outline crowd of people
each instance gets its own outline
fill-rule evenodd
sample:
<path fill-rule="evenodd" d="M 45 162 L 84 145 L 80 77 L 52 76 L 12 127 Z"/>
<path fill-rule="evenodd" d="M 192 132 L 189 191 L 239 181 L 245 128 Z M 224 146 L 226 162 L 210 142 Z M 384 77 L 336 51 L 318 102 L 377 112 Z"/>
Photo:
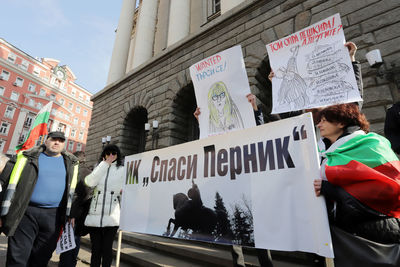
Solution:
<path fill-rule="evenodd" d="M 112 266 L 112 244 L 118 229 L 120 214 L 120 203 L 124 181 L 123 157 L 118 146 L 111 144 L 105 146 L 99 158 L 97 165 L 93 170 L 86 165 L 84 152 L 77 152 L 73 155 L 64 149 L 66 137 L 63 132 L 50 132 L 44 144 L 29 150 L 23 151 L 10 158 L 0 155 L 0 200 L 1 206 L 0 223 L 1 231 L 8 236 L 7 266 L 47 266 L 57 243 L 61 231 L 67 221 L 74 227 L 76 248 L 61 254 L 59 266 L 64 267 L 76 266 L 80 243 L 80 237 L 89 233 L 91 242 L 91 266 Z M 369 132 L 369 124 L 365 116 L 361 111 L 361 103 L 350 103 L 330 106 L 312 110 L 315 125 L 321 139 L 318 143 L 321 160 L 321 176 L 315 178 L 313 186 L 317 197 L 324 196 L 326 200 L 329 219 L 331 225 L 353 235 L 381 244 L 400 244 L 400 164 L 396 153 L 400 152 L 400 130 L 399 104 L 394 105 L 387 113 L 385 132 L 390 141 L 377 134 Z M 361 95 L 363 91 L 360 66 L 355 60 L 356 45 L 352 43 L 347 44 Z M 256 97 L 250 94 L 246 96 L 253 109 L 257 125 L 264 124 L 263 115 L 256 105 Z M 233 266 L 245 266 L 241 246 L 232 246 Z M 272 266 L 272 259 L 268 250 L 257 250 L 261 266 Z M 224 99 L 227 92 L 219 88 L 217 100 Z M 201 113 L 198 107 L 193 115 L 198 119 Z M 228 127 L 219 122 L 215 124 L 222 129 Z M 270 71 L 269 79 L 274 79 L 274 72 Z"/>
<path fill-rule="evenodd" d="M 122 165 L 123 158 L 117 145 L 111 144 L 104 147 L 97 166 L 92 170 L 86 165 L 84 152 L 79 151 L 73 154 L 64 150 L 66 137 L 63 132 L 50 132 L 44 144 L 19 153 L 14 157 L 9 158 L 1 155 L 0 159 L 1 211 L 0 226 L 3 233 L 8 236 L 8 241 L 6 266 L 11 267 L 17 266 L 46 267 L 55 249 L 61 232 L 67 221 L 74 227 L 74 233 L 76 248 L 60 254 L 59 267 L 71 267 L 76 266 L 80 243 L 80 237 L 89 233 L 91 242 L 91 266 L 111 266 L 112 260 L 112 244 L 119 226 L 120 210 L 120 202 L 124 180 L 124 173 Z"/>

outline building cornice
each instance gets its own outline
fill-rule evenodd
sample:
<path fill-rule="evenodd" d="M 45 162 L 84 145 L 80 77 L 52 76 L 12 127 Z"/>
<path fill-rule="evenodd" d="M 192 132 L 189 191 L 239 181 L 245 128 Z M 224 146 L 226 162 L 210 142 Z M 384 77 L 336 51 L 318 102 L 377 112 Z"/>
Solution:
<path fill-rule="evenodd" d="M 15 51 L 15 50 L 19 53 L 24 55 L 24 56 L 28 58 L 34 62 L 36 62 L 32 64 L 37 64 L 44 68 L 48 70 L 50 70 L 50 68 L 49 67 L 45 65 L 40 61 L 28 54 L 16 47 L 4 40 L 5 39 L 0 38 L 0 43 L 2 43 L 6 45 L 9 49 L 11 52 L 11 50 Z"/>

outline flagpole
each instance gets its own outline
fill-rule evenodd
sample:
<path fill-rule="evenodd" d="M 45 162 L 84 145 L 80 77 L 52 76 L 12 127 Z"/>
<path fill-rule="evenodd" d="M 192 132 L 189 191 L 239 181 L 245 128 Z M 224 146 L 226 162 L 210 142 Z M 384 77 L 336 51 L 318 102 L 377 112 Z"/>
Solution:
<path fill-rule="evenodd" d="M 42 135 L 43 139 L 42 137 L 40 145 L 42 145 L 44 141 L 44 135 Z"/>
<path fill-rule="evenodd" d="M 116 256 L 116 267 L 119 267 L 120 265 L 120 256 L 121 250 L 122 234 L 122 230 L 119 230 L 118 235 L 117 253 Z"/>

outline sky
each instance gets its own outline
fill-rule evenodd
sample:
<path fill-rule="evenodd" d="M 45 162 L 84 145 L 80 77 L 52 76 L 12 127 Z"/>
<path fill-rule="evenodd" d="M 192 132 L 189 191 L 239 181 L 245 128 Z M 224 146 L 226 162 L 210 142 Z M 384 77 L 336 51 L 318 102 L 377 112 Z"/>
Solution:
<path fill-rule="evenodd" d="M 0 37 L 31 56 L 41 58 L 52 58 L 60 61 L 59 65 L 68 65 L 77 78 L 74 82 L 93 94 L 105 88 L 117 26 L 123 0 L 1 0 Z"/>

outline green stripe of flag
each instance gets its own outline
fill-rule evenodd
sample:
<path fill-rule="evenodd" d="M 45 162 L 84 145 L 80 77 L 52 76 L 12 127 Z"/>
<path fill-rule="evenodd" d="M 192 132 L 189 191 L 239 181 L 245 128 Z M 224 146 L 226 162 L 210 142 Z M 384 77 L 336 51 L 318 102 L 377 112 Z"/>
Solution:
<path fill-rule="evenodd" d="M 326 153 L 328 160 L 326 165 L 330 166 L 347 165 L 351 160 L 355 160 L 360 162 L 366 165 L 371 168 L 374 168 L 383 164 L 393 161 L 397 161 L 398 159 L 394 153 L 390 149 L 390 142 L 385 138 L 377 134 L 373 133 L 369 133 L 366 135 L 359 135 L 353 138 L 342 145 L 332 152 L 328 152 Z"/>

